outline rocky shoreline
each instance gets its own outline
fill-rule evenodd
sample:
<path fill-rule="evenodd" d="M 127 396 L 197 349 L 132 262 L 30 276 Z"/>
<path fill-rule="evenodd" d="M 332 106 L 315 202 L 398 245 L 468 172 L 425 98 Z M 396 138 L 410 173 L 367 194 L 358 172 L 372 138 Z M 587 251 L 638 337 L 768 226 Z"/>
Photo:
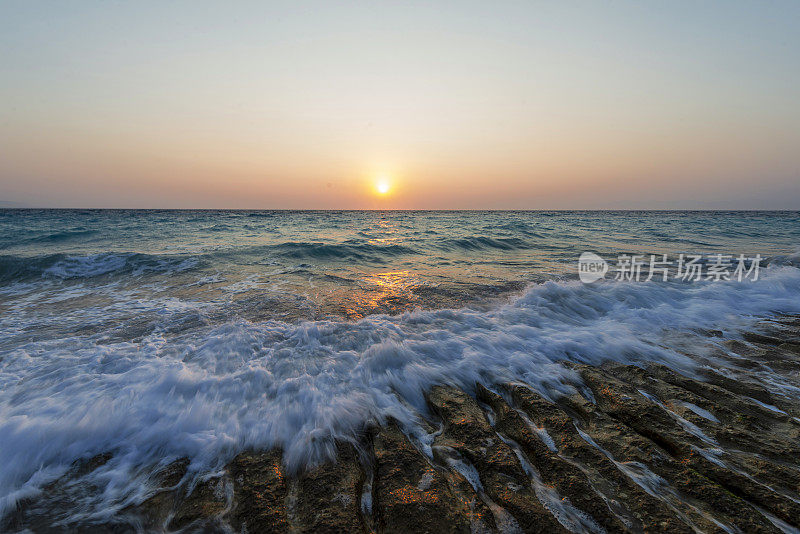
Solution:
<path fill-rule="evenodd" d="M 111 458 L 104 454 L 76 464 L 68 474 L 45 487 L 38 497 L 26 499 L 0 521 L 0 531 L 185 532 L 543 532 L 798 532 L 800 528 L 800 317 L 783 317 L 760 324 L 759 331 L 745 334 L 741 340 L 722 341 L 717 332 L 703 332 L 716 349 L 696 358 L 696 379 L 655 363 L 645 367 L 611 364 L 598 367 L 570 364 L 586 384 L 582 392 L 550 401 L 523 383 L 496 384 L 490 389 L 477 384 L 472 392 L 439 385 L 427 394 L 429 442 L 406 434 L 395 421 L 365 430 L 359 443 L 337 443 L 336 460 L 296 474 L 284 471 L 279 450 L 251 451 L 237 455 L 224 470 L 196 481 L 187 475 L 188 460 L 179 460 L 155 470 L 151 481 L 156 490 L 101 524 L 71 521 L 69 513 L 93 488 L 81 479 Z"/>

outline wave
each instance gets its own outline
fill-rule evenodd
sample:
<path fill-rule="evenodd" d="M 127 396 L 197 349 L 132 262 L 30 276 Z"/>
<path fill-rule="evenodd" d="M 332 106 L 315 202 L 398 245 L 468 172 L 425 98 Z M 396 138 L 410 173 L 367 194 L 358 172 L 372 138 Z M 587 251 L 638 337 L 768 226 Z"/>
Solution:
<path fill-rule="evenodd" d="M 304 242 L 286 242 L 273 245 L 260 245 L 221 249 L 215 251 L 191 255 L 183 254 L 178 255 L 134 253 L 100 253 L 84 255 L 52 254 L 33 256 L 0 255 L 0 283 L 19 281 L 43 276 L 58 279 L 89 278 L 110 274 L 129 274 L 138 275 L 149 272 L 161 272 L 168 273 L 184 271 L 216 259 L 235 260 L 239 258 L 266 256 L 323 261 L 354 261 L 366 263 L 382 264 L 402 255 L 413 255 L 421 253 L 410 247 L 399 245 L 380 245 L 365 243 L 351 243 L 331 244 Z"/>
<path fill-rule="evenodd" d="M 542 239 L 546 239 L 544 234 L 531 230 L 531 225 L 525 223 L 521 221 L 516 221 L 514 222 L 510 222 L 496 226 L 496 229 L 517 234 L 521 234 L 531 238 Z M 538 225 L 536 227 L 542 230 L 542 225 Z"/>
<path fill-rule="evenodd" d="M 4 436 L 0 456 L 0 514 L 18 499 L 64 471 L 75 459 L 113 451 L 114 455 L 93 480 L 107 485 L 98 495 L 97 510 L 110 510 L 131 493 L 135 473 L 166 458 L 190 457 L 194 473 L 218 468 L 244 449 L 282 447 L 288 469 L 297 469 L 327 457 L 336 439 L 356 441 L 367 424 L 394 417 L 410 430 L 422 432 L 418 417 L 425 412 L 424 394 L 434 384 L 451 384 L 471 391 L 475 383 L 490 384 L 520 379 L 551 398 L 580 387 L 580 379 L 562 361 L 598 364 L 609 359 L 623 363 L 660 362 L 691 373 L 693 360 L 666 344 L 665 332 L 715 328 L 730 336 L 754 318 L 773 313 L 800 313 L 800 269 L 774 266 L 766 269 L 758 282 L 654 283 L 604 282 L 593 285 L 548 282 L 531 287 L 517 299 L 486 311 L 467 308 L 412 312 L 397 316 L 371 316 L 359 321 L 255 322 L 235 321 L 169 338 L 154 334 L 138 343 L 97 344 L 93 338 L 79 336 L 28 344 L 4 355 L 0 375 L 0 435 Z"/>
<path fill-rule="evenodd" d="M 225 232 L 230 231 L 234 229 L 234 227 L 228 224 L 222 223 L 218 223 L 211 226 L 204 228 L 204 231 L 209 232 Z"/>
<path fill-rule="evenodd" d="M 264 212 L 258 211 L 260 212 L 250 212 L 246 214 L 246 217 L 253 218 L 264 218 L 264 219 L 277 217 L 275 216 L 279 215 L 273 212 L 264 211 Z"/>
<path fill-rule="evenodd" d="M 81 239 L 99 234 L 98 230 L 71 230 L 69 231 L 62 231 L 31 238 L 26 241 L 29 243 L 56 243 L 74 240 L 81 240 Z"/>
<path fill-rule="evenodd" d="M 69 230 L 67 231 L 60 231 L 28 238 L 26 239 L 16 239 L 8 240 L 0 246 L 0 249 L 7 249 L 21 245 L 42 244 L 52 244 L 63 243 L 71 241 L 80 241 L 92 236 L 98 235 L 100 232 L 96 230 Z"/>
<path fill-rule="evenodd" d="M 456 239 L 444 239 L 439 246 L 442 250 L 449 251 L 457 250 L 466 251 L 472 251 L 494 249 L 509 251 L 510 250 L 523 250 L 530 249 L 531 245 L 523 239 L 517 238 L 494 238 L 482 236 L 469 237 Z"/>
<path fill-rule="evenodd" d="M 412 248 L 400 245 L 381 245 L 353 243 L 332 244 L 297 242 L 287 242 L 267 247 L 280 256 L 289 258 L 302 259 L 331 260 L 354 260 L 373 263 L 383 263 L 392 258 L 402 255 L 418 254 L 419 252 Z"/>
<path fill-rule="evenodd" d="M 793 253 L 784 255 L 778 255 L 772 256 L 765 258 L 764 263 L 768 265 L 779 266 L 791 266 L 795 267 L 800 268 L 800 250 Z"/>
<path fill-rule="evenodd" d="M 199 258 L 188 256 L 164 256 L 135 253 L 116 254 L 112 253 L 98 253 L 100 254 L 80 255 L 56 254 L 28 257 L 9 255 L 0 255 L 0 283 L 8 283 L 40 277 L 59 279 L 91 278 L 111 274 L 130 274 L 136 276 L 149 272 L 161 272 L 165 273 L 180 272 L 196 267 L 199 263 Z"/>

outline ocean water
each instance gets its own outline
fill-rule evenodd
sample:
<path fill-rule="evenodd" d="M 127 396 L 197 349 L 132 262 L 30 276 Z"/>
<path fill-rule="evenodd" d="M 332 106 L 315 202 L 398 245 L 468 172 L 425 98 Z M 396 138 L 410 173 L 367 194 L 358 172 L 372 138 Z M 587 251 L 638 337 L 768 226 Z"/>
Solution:
<path fill-rule="evenodd" d="M 330 456 L 335 439 L 357 440 L 367 425 L 394 417 L 426 443 L 418 418 L 426 414 L 424 392 L 435 383 L 450 383 L 470 390 L 474 384 L 523 380 L 550 398 L 582 386 L 577 376 L 559 362 L 661 362 L 691 374 L 691 332 L 714 328 L 731 337 L 771 313 L 800 313 L 800 212 L 371 212 L 0 210 L 0 513 L 62 474 L 74 461 L 110 451 L 113 459 L 92 474 L 101 490 L 74 512 L 90 518 L 113 513 L 147 493 L 147 476 L 154 466 L 188 456 L 194 475 L 214 471 L 243 449 L 280 446 L 288 469 L 298 469 Z M 577 258 L 588 249 L 611 261 L 621 254 L 759 254 L 764 258 L 758 281 L 602 281 L 587 286 L 577 279 Z"/>

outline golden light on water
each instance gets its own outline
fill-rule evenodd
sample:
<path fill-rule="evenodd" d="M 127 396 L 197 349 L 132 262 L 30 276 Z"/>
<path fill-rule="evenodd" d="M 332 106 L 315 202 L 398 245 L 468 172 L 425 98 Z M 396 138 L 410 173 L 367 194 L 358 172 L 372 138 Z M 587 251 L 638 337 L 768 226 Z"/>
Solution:
<path fill-rule="evenodd" d="M 420 280 L 408 270 L 391 271 L 370 273 L 365 273 L 359 282 L 358 289 L 349 291 L 343 300 L 344 314 L 351 319 L 359 319 L 373 313 L 384 313 L 395 314 L 410 307 L 417 301 L 413 289 L 420 284 Z"/>

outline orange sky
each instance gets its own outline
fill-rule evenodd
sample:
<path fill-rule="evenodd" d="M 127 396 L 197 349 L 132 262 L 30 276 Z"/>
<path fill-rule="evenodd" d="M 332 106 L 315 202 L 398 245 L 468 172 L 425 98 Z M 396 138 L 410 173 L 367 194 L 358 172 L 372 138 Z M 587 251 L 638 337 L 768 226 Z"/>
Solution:
<path fill-rule="evenodd" d="M 656 208 L 800 208 L 800 107 L 795 103 L 800 80 L 800 38 L 795 26 L 800 9 L 794 2 L 758 3 L 582 4 L 431 4 L 357 5 L 244 3 L 235 9 L 216 3 L 82 4 L 82 9 L 11 2 L 0 5 L 0 202 L 71 207 L 284 208 L 489 208 L 512 209 Z M 379 196 L 373 187 L 381 175 L 392 182 L 391 192 Z"/>

